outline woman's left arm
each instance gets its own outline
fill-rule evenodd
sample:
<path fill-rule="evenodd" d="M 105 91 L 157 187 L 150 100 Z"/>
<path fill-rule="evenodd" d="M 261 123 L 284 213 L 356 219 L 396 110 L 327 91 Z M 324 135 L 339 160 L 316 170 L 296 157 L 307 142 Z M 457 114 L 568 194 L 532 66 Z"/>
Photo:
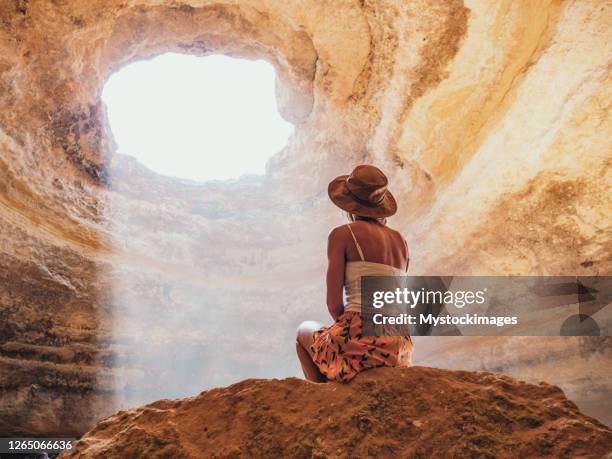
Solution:
<path fill-rule="evenodd" d="M 327 287 L 327 306 L 331 316 L 335 320 L 344 312 L 343 293 L 345 266 L 345 243 L 346 237 L 342 233 L 343 227 L 339 227 L 331 231 L 328 238 L 328 245 L 327 249 L 328 261 L 328 266 L 326 279 Z"/>

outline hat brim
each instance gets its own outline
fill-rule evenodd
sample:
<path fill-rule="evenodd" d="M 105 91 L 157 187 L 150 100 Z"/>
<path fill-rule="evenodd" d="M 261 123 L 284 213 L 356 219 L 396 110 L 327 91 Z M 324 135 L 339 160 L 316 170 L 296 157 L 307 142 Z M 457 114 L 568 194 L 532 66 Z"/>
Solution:
<path fill-rule="evenodd" d="M 397 212 L 397 204 L 395 199 L 388 189 L 381 203 L 375 206 L 367 206 L 355 200 L 348 189 L 346 183 L 348 175 L 343 175 L 336 178 L 329 183 L 328 190 L 329 197 L 334 204 L 343 210 L 359 216 L 375 218 L 382 218 L 391 216 Z"/>

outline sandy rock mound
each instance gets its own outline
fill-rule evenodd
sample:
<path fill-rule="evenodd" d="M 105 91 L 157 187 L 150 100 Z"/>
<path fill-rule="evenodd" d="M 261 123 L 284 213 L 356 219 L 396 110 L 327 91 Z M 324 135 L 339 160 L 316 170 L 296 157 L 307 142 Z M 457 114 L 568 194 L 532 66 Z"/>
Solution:
<path fill-rule="evenodd" d="M 538 457 L 602 457 L 612 449 L 612 431 L 597 421 L 582 414 L 558 387 L 544 383 L 533 385 L 495 374 L 413 367 L 408 369 L 381 368 L 362 373 L 349 385 L 331 384 L 315 385 L 296 378 L 281 380 L 246 380 L 228 387 L 206 391 L 195 397 L 179 400 L 162 400 L 137 409 L 120 412 L 102 421 L 79 442 L 73 457 L 117 458 L 186 457 L 367 457 Z"/>

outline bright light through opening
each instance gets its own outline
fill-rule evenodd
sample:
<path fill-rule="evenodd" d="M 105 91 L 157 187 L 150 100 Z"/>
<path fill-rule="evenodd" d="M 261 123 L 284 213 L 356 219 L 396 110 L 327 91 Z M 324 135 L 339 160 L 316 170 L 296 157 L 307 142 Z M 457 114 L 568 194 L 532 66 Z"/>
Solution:
<path fill-rule="evenodd" d="M 282 119 L 277 109 L 274 81 L 276 76 L 273 68 L 268 62 L 241 60 L 219 55 L 204 57 L 168 53 L 149 60 L 130 64 L 111 76 L 105 86 L 102 97 L 107 106 L 110 125 L 120 153 L 131 155 L 157 173 L 199 181 L 233 179 L 245 174 L 262 174 L 267 160 L 284 147 L 294 126 Z"/>

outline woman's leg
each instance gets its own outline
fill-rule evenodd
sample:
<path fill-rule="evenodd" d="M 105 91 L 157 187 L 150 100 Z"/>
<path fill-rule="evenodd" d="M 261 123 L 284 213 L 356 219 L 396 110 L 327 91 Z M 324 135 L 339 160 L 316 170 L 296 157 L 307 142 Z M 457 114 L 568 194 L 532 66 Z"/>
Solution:
<path fill-rule="evenodd" d="M 325 375 L 321 374 L 318 368 L 313 361 L 311 355 L 310 347 L 313 341 L 313 333 L 321 328 L 321 325 L 313 321 L 305 321 L 298 327 L 296 343 L 296 349 L 302 368 L 305 378 L 312 382 L 326 382 Z"/>

